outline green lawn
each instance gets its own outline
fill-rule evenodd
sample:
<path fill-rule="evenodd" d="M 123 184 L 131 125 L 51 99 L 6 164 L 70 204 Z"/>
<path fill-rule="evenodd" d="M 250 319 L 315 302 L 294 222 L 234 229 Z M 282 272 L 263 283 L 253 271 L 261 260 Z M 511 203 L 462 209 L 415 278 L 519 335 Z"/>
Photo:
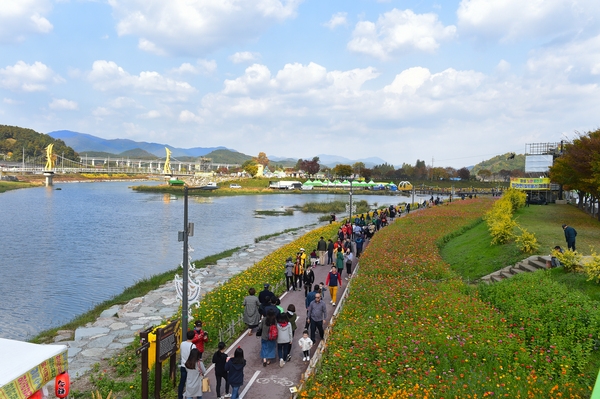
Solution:
<path fill-rule="evenodd" d="M 15 189 L 24 188 L 34 187 L 38 186 L 38 185 L 30 183 L 22 182 L 20 182 L 0 181 L 0 193 Z"/>
<path fill-rule="evenodd" d="M 563 231 L 561 225 L 566 223 L 574 227 L 578 232 L 577 241 L 577 250 L 586 256 L 590 254 L 590 246 L 595 246 L 597 251 L 600 251 L 600 222 L 581 211 L 574 206 L 549 204 L 545 206 L 532 206 L 519 209 L 515 214 L 515 218 L 520 226 L 535 234 L 540 244 L 538 254 L 547 256 L 556 244 L 566 248 Z M 476 279 L 509 265 L 513 265 L 528 256 L 519 252 L 513 242 L 502 245 L 490 245 L 491 237 L 487 230 L 486 222 L 482 222 L 461 235 L 450 240 L 441 250 L 441 254 L 445 261 L 451 265 L 452 269 L 468 281 Z M 585 274 L 565 273 L 561 267 L 550 271 L 552 278 L 572 288 L 583 292 L 593 299 L 600 300 L 600 286 L 592 281 L 587 282 Z"/>

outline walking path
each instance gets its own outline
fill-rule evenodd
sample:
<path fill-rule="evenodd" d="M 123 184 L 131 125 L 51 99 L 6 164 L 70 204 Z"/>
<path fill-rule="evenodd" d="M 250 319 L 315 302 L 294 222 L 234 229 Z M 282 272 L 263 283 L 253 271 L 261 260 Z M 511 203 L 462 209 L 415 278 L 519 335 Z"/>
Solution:
<path fill-rule="evenodd" d="M 68 346 L 69 371 L 72 378 L 76 378 L 90 370 L 95 363 L 113 356 L 120 350 L 133 342 L 135 334 L 172 316 L 177 312 L 179 306 L 174 285 L 170 282 L 140 298 L 136 298 L 123 305 L 116 305 L 105 310 L 96 321 L 79 328 L 74 331 L 68 330 L 59 331 L 54 341 Z M 210 266 L 199 270 L 203 277 L 202 282 L 202 292 L 207 293 L 242 271 L 246 270 L 272 252 L 314 229 L 316 225 L 311 225 L 292 232 L 273 237 L 255 244 L 247 246 L 229 257 L 218 261 L 216 266 Z"/>

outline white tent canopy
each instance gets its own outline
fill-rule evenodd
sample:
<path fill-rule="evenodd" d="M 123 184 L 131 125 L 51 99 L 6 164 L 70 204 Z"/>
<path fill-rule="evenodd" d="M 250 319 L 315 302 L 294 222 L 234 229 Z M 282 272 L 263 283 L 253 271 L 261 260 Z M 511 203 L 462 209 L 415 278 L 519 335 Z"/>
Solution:
<path fill-rule="evenodd" d="M 67 371 L 68 367 L 67 345 L 41 345 L 20 341 L 0 338 L 0 382 L 0 397 L 17 398 L 27 397 L 36 392 L 62 372 Z"/>

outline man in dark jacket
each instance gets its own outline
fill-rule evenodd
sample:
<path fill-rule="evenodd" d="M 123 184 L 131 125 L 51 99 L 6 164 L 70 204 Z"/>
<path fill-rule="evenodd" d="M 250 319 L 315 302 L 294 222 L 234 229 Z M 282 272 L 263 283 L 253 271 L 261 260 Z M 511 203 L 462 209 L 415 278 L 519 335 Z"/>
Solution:
<path fill-rule="evenodd" d="M 568 249 L 570 249 L 574 252 L 576 250 L 575 245 L 577 233 L 575 229 L 563 223 L 562 227 L 564 231 L 565 237 L 567 244 Z"/>
<path fill-rule="evenodd" d="M 329 265 L 333 264 L 333 260 L 334 244 L 332 240 L 330 238 L 328 243 L 327 250 L 327 265 Z"/>
<path fill-rule="evenodd" d="M 325 257 L 327 249 L 327 244 L 323 237 L 320 237 L 320 240 L 318 241 L 317 248 L 319 259 L 319 265 L 325 265 Z"/>
<path fill-rule="evenodd" d="M 268 305 L 267 298 L 271 299 L 270 298 L 275 296 L 276 295 L 269 290 L 270 284 L 266 283 L 265 282 L 263 291 L 260 292 L 258 298 L 260 303 L 264 305 L 264 306 Z"/>

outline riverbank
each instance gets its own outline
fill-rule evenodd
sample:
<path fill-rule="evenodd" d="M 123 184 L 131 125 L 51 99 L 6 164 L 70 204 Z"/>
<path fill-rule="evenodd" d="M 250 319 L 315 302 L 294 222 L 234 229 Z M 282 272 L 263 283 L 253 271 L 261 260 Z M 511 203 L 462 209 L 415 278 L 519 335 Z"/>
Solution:
<path fill-rule="evenodd" d="M 96 308 L 100 312 L 93 320 L 73 329 L 56 329 L 52 342 L 67 344 L 69 348 L 69 369 L 73 380 L 71 386 L 74 391 L 78 393 L 72 397 L 89 397 L 89 390 L 94 388 L 90 381 L 94 377 L 90 370 L 102 370 L 109 374 L 114 368 L 109 365 L 109 360 L 134 342 L 136 334 L 150 326 L 157 325 L 176 314 L 179 307 L 171 273 L 170 280 L 157 287 L 127 301 L 114 304 L 106 302 Z M 231 250 L 217 255 L 210 262 L 194 261 L 197 272 L 191 274 L 193 278 L 201 279 L 203 296 L 225 283 L 231 278 L 254 265 L 272 252 L 314 229 L 318 225 L 310 225 L 266 239 L 255 244 Z M 216 345 L 216 341 L 211 344 Z"/>

